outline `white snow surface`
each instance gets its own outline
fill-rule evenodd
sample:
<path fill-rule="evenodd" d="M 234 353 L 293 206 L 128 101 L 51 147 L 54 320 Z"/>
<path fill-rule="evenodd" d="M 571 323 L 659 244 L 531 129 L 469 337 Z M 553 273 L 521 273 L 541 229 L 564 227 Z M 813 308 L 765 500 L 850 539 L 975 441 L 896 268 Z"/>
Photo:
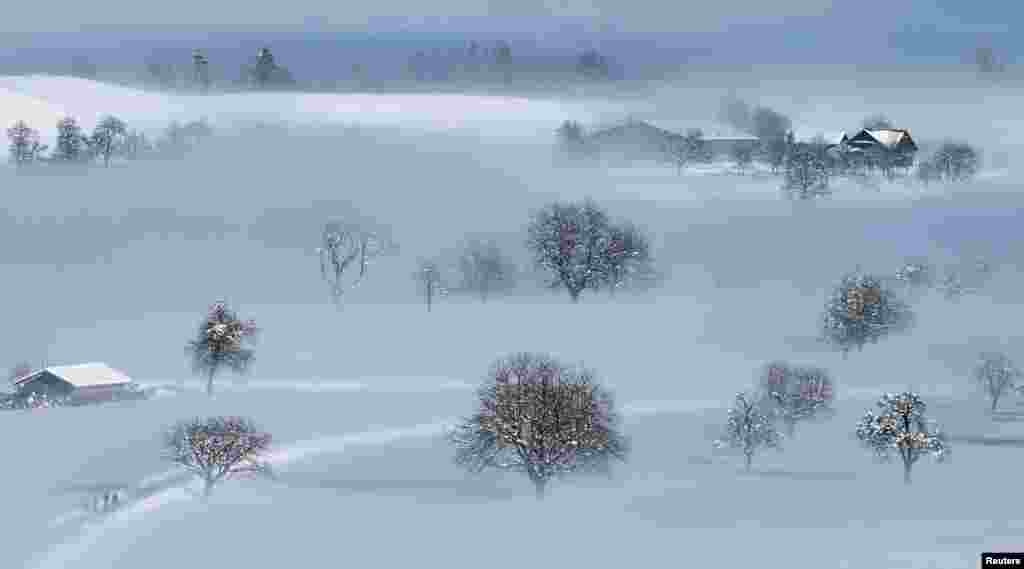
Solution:
<path fill-rule="evenodd" d="M 195 566 L 268 568 L 284 566 L 451 567 L 522 568 L 518 539 L 546 566 L 608 568 L 661 564 L 759 566 L 921 569 L 976 566 L 980 551 L 1022 550 L 1024 517 L 1005 500 L 1019 484 L 1024 399 L 1010 395 L 993 415 L 968 378 L 978 353 L 997 348 L 1022 361 L 1023 200 L 1013 159 L 990 167 L 972 184 L 918 186 L 901 182 L 869 188 L 840 184 L 831 200 L 798 204 L 779 199 L 778 179 L 759 169 L 739 177 L 721 163 L 682 173 L 659 165 L 559 169 L 550 164 L 552 131 L 563 120 L 618 107 L 689 121 L 712 116 L 721 93 L 696 78 L 641 101 L 557 101 L 440 95 L 227 95 L 204 98 L 150 93 L 75 79 L 36 76 L 0 78 L 0 121 L 25 119 L 45 133 L 66 112 L 87 122 L 108 111 L 146 129 L 205 116 L 216 125 L 267 118 L 297 125 L 286 139 L 233 138 L 229 128 L 216 154 L 176 164 L 133 164 L 76 177 L 20 176 L 0 169 L 7 195 L 0 231 L 0 274 L 6 288 L 0 309 L 11 324 L 0 335 L 12 360 L 116 362 L 161 397 L 89 407 L 0 413 L 0 435 L 7 460 L 0 478 L 1 567 L 32 569 L 176 569 Z M 494 359 L 515 351 L 541 351 L 591 368 L 614 395 L 633 451 L 611 477 L 557 481 L 542 504 L 521 475 L 468 476 L 453 465 L 443 427 L 475 411 L 474 392 Z M 531 211 L 548 200 L 592 198 L 648 230 L 667 281 L 653 291 L 587 294 L 575 305 L 528 273 L 511 292 L 481 301 L 453 294 L 427 312 L 409 277 L 418 259 L 453 254 L 452 245 L 469 233 L 491 234 L 524 267 L 523 228 Z M 758 100 L 821 132 L 849 127 L 882 110 L 923 144 L 949 136 L 982 142 L 988 153 L 1020 154 L 1018 88 L 1008 84 L 984 106 L 989 86 L 898 91 L 824 82 L 793 85 L 765 76 Z M 908 256 L 923 256 L 943 267 L 978 256 L 992 260 L 998 269 L 982 291 L 954 302 L 928 292 L 911 301 L 919 323 L 908 335 L 884 339 L 844 359 L 815 340 L 821 310 L 837 278 L 857 265 L 878 272 L 895 271 Z M 761 365 L 776 359 L 826 367 L 837 382 L 836 416 L 800 426 L 779 452 L 760 453 L 747 473 L 740 458 L 711 449 L 735 392 L 751 389 Z M 161 436 L 176 421 L 212 415 L 244 415 L 272 434 L 278 481 L 235 480 L 220 486 L 207 504 L 195 499 L 190 481 L 161 458 Z M 911 487 L 903 485 L 899 465 L 877 465 L 853 438 L 853 425 L 883 392 L 921 391 L 933 417 L 954 439 L 950 464 L 918 463 Z M 371 264 L 367 279 L 336 308 L 330 304 L 313 250 L 323 222 L 355 211 L 392 229 L 401 251 Z M 223 297 L 261 329 L 249 375 L 218 375 L 213 399 L 191 374 L 182 349 L 210 303 Z M 125 492 L 123 508 L 105 516 L 88 515 L 76 505 L 108 488 Z M 352 137 L 332 127 L 353 123 L 399 127 L 413 136 Z"/>

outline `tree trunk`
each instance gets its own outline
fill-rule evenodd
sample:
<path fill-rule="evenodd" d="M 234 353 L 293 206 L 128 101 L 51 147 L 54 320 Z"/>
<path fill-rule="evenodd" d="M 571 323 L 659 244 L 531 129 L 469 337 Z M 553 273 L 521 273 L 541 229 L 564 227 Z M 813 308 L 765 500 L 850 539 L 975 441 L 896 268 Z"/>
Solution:
<path fill-rule="evenodd" d="M 746 472 L 750 472 L 752 465 L 752 453 L 746 452 L 748 453 L 744 453 L 745 459 L 745 470 Z"/>
<path fill-rule="evenodd" d="M 912 483 L 911 477 L 912 463 L 908 462 L 909 461 L 904 461 L 904 483 L 908 485 Z"/>
<path fill-rule="evenodd" d="M 571 288 L 570 287 L 569 292 L 570 296 L 573 303 L 578 303 L 581 291 Z"/>
<path fill-rule="evenodd" d="M 208 500 L 212 493 L 214 486 L 214 481 L 209 478 L 204 479 L 203 496 L 202 494 L 203 500 Z"/>
<path fill-rule="evenodd" d="M 207 383 L 206 390 L 209 397 L 213 397 L 213 384 L 215 372 L 215 369 L 211 368 L 207 373 Z"/>
<path fill-rule="evenodd" d="M 542 478 L 536 477 L 533 480 L 535 491 L 535 496 L 538 501 L 542 501 L 546 495 L 546 490 L 547 480 Z"/>
<path fill-rule="evenodd" d="M 992 396 L 991 408 L 990 409 L 991 412 L 995 412 L 998 403 L 999 397 L 998 393 Z"/>
<path fill-rule="evenodd" d="M 785 422 L 786 434 L 788 438 L 793 438 L 795 433 L 795 429 L 796 421 L 788 418 Z"/>

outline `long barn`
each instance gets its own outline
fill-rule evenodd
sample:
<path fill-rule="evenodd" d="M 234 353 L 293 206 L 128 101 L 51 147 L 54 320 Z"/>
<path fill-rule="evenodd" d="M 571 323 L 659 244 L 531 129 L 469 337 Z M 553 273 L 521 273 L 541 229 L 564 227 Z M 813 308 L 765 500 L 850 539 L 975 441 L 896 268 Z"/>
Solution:
<path fill-rule="evenodd" d="M 47 395 L 51 397 L 68 397 L 71 403 L 79 404 L 113 400 L 131 384 L 132 380 L 125 374 L 102 363 L 84 363 L 84 364 L 48 367 L 31 373 L 15 380 L 14 384 L 20 394 L 25 395 L 33 393 Z"/>

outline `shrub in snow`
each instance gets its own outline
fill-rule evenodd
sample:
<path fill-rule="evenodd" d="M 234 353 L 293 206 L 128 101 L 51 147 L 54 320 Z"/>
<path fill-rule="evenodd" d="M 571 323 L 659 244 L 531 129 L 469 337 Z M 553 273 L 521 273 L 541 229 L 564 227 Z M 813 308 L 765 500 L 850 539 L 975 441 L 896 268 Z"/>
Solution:
<path fill-rule="evenodd" d="M 203 374 L 207 380 L 207 394 L 212 396 L 214 376 L 221 370 L 226 368 L 238 373 L 244 372 L 250 364 L 254 354 L 252 349 L 248 348 L 246 344 L 258 331 L 253 321 L 243 321 L 222 301 L 211 306 L 205 318 L 200 324 L 195 339 L 188 343 L 187 350 L 192 359 L 193 370 L 198 374 Z"/>
<path fill-rule="evenodd" d="M 937 427 L 934 423 L 926 418 L 926 405 L 917 393 L 906 392 L 898 394 L 884 394 L 877 403 L 878 413 L 868 410 L 856 426 L 856 437 L 881 460 L 890 461 L 894 453 L 900 457 L 903 465 L 905 483 L 910 484 L 912 468 L 922 456 L 931 455 L 941 462 L 947 459 L 950 453 L 947 437 Z"/>
<path fill-rule="evenodd" d="M 1016 382 L 1021 376 L 1021 372 L 1006 355 L 999 353 L 984 353 L 979 356 L 979 361 L 973 371 L 972 376 L 974 380 L 984 391 L 991 401 L 991 411 L 995 410 L 1001 397 L 1014 388 Z"/>
<path fill-rule="evenodd" d="M 845 357 L 852 347 L 861 350 L 867 342 L 873 343 L 890 334 L 908 330 L 915 320 L 909 307 L 884 286 L 879 278 L 859 272 L 845 275 L 828 300 L 822 319 L 822 339 L 841 350 Z"/>
<path fill-rule="evenodd" d="M 741 393 L 736 395 L 735 403 L 728 411 L 728 417 L 724 435 L 713 444 L 717 448 L 726 448 L 740 450 L 744 456 L 746 470 L 750 470 L 753 457 L 758 451 L 764 448 L 773 448 L 781 451 L 781 436 L 776 429 L 771 418 L 761 410 L 756 398 Z"/>
<path fill-rule="evenodd" d="M 759 382 L 758 393 L 760 406 L 767 416 L 785 425 L 787 436 L 792 437 L 798 422 L 829 416 L 833 413 L 831 406 L 834 395 L 834 385 L 827 371 L 821 368 L 798 366 L 792 366 L 784 362 L 773 362 L 765 366 Z"/>
<path fill-rule="evenodd" d="M 520 353 L 497 361 L 492 367 L 487 380 L 478 392 L 479 407 L 476 413 L 449 432 L 449 440 L 455 446 L 455 463 L 471 472 L 497 469 L 524 473 L 534 485 L 537 499 L 543 498 L 550 479 L 578 473 L 610 473 L 612 460 L 626 461 L 629 441 L 619 432 L 619 421 L 611 395 L 597 384 L 592 371 L 567 367 L 545 354 Z"/>
<path fill-rule="evenodd" d="M 271 442 L 271 435 L 261 432 L 247 419 L 239 417 L 214 417 L 206 419 L 196 419 L 180 422 L 166 432 L 164 442 L 165 458 L 184 468 L 199 478 L 203 483 L 203 496 L 208 497 L 216 485 L 226 479 L 242 477 L 248 475 L 271 475 L 270 467 L 264 462 L 260 461 L 261 455 L 267 451 Z"/>

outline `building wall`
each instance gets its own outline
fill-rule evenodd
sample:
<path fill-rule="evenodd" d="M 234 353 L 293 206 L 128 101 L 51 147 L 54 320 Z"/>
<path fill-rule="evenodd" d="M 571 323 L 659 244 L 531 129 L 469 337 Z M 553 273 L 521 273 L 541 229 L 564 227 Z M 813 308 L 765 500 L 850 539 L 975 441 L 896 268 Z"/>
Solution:
<path fill-rule="evenodd" d="M 38 377 L 20 387 L 19 394 L 26 395 L 31 393 L 62 397 L 68 395 L 73 389 L 73 387 L 59 378 L 47 372 L 43 372 Z"/>

